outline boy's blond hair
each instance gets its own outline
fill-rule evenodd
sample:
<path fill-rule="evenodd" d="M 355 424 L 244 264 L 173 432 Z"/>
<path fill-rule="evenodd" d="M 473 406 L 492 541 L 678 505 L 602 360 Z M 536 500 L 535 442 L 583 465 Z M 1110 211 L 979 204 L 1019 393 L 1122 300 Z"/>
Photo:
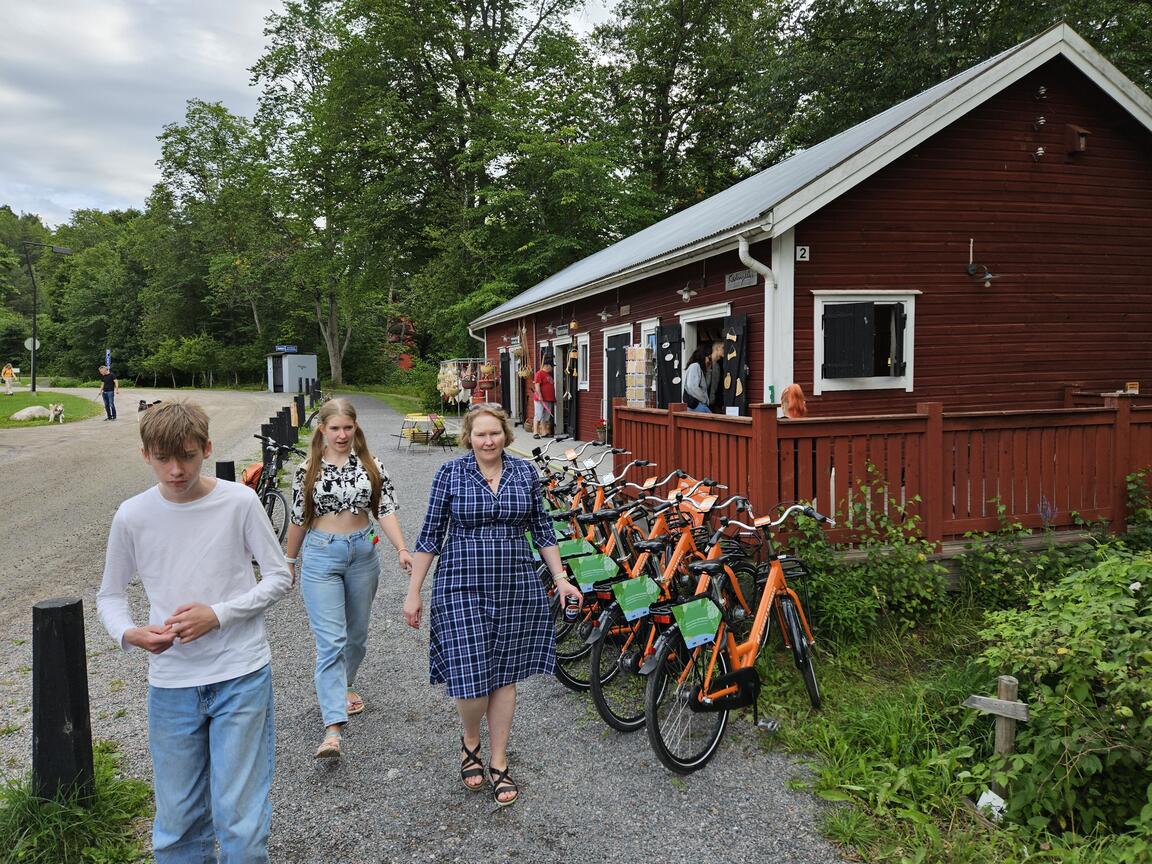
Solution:
<path fill-rule="evenodd" d="M 182 452 L 188 439 L 192 437 L 203 451 L 209 443 L 209 422 L 207 414 L 198 404 L 187 401 L 172 401 L 153 406 L 140 417 L 139 430 L 143 448 L 147 453 L 166 456 Z"/>

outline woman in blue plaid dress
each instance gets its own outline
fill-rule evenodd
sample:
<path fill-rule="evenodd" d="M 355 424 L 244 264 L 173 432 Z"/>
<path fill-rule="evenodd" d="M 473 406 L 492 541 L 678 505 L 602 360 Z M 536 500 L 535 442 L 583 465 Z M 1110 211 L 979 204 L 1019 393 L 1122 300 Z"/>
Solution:
<path fill-rule="evenodd" d="M 506 749 L 515 709 L 516 682 L 535 674 L 552 674 L 555 669 L 555 641 L 548 598 L 538 578 L 525 530 L 530 530 L 562 596 L 582 597 L 565 577 L 552 528 L 544 508 L 538 474 L 533 463 L 503 453 L 513 434 L 504 411 L 487 406 L 473 409 L 465 416 L 461 436 L 471 453 L 441 465 L 433 481 L 428 512 L 416 547 L 404 615 L 410 626 L 419 627 L 422 612 L 421 587 L 436 555 L 440 555 L 431 599 L 430 681 L 445 684 L 448 695 L 454 697 L 462 725 L 461 780 L 470 791 L 483 787 L 485 772 L 479 753 L 482 719 L 487 718 L 491 751 L 487 770 L 497 804 L 504 806 L 514 803 L 519 791 L 509 774 Z"/>

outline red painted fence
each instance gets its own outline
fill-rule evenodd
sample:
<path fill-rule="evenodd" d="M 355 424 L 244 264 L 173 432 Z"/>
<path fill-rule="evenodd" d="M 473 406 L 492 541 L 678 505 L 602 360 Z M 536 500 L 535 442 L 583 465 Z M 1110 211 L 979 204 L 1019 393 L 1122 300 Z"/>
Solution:
<path fill-rule="evenodd" d="M 652 459 L 664 472 L 678 466 L 698 478 L 709 477 L 750 498 L 758 515 L 782 502 L 805 500 L 851 527 L 852 504 L 859 503 L 859 483 L 882 478 L 890 499 L 866 502 L 871 507 L 905 503 L 921 517 L 925 538 L 935 541 L 959 538 L 967 531 L 995 530 L 999 524 L 998 505 L 1005 507 L 1004 516 L 1029 528 L 1074 528 L 1077 520 L 1108 520 L 1117 530 L 1123 530 L 1126 504 L 1126 474 L 1152 464 L 1152 406 L 1136 406 L 1132 397 L 1114 396 L 1095 407 L 944 414 L 939 403 L 920 403 L 917 414 L 777 420 L 775 406 L 752 405 L 750 418 L 690 413 L 680 404 L 665 410 L 627 407 L 620 399 L 614 407 L 614 444 L 632 452 L 631 458 Z"/>

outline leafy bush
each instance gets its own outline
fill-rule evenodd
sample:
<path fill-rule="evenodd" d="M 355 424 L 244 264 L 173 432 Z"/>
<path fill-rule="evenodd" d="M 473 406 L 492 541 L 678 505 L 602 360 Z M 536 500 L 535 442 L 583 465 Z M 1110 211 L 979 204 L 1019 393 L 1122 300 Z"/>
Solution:
<path fill-rule="evenodd" d="M 1070 573 L 1036 595 L 1025 609 L 990 613 L 982 636 L 988 644 L 981 657 L 992 675 L 1006 673 L 1019 677 L 1022 699 L 1030 704 L 1030 720 L 1019 727 L 1018 752 L 1004 761 L 990 761 L 984 767 L 1009 787 L 1009 814 L 1036 829 L 1084 832 L 1152 827 L 1152 787 L 1149 783 L 1149 757 L 1152 752 L 1152 554 L 1111 549 L 1097 566 Z"/>
<path fill-rule="evenodd" d="M 1152 549 L 1152 468 L 1145 468 L 1127 476 L 1128 531 L 1123 539 L 1126 545 L 1133 549 L 1140 550 Z"/>
<path fill-rule="evenodd" d="M 996 500 L 996 505 L 1000 526 L 996 532 L 966 532 L 965 551 L 957 556 L 956 563 L 961 579 L 961 586 L 973 603 L 979 607 L 995 609 L 1018 608 L 1025 605 L 1034 587 L 1034 567 L 1030 565 L 1030 554 L 1022 548 L 1020 541 L 1031 533 L 1019 523 L 1009 521 L 1006 515 L 1007 507 Z"/>

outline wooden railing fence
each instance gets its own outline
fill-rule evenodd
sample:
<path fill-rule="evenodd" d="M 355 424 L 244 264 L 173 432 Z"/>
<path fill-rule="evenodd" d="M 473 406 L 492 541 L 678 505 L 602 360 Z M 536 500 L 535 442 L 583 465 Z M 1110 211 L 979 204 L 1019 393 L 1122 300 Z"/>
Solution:
<path fill-rule="evenodd" d="M 692 413 L 678 403 L 666 409 L 631 408 L 619 399 L 613 407 L 615 443 L 634 455 L 617 459 L 643 458 L 655 461 L 664 472 L 678 466 L 698 478 L 710 477 L 751 498 L 757 513 L 766 513 L 780 502 L 806 500 L 843 522 L 850 535 L 854 503 L 872 508 L 905 505 L 920 518 L 924 537 L 935 542 L 962 537 L 965 532 L 996 530 L 1002 517 L 1030 528 L 1073 529 L 1079 520 L 1107 520 L 1117 530 L 1124 530 L 1127 474 L 1152 464 L 1152 406 L 1134 406 L 1135 399 L 1119 395 L 1097 399 L 1096 406 L 1042 410 L 944 413 L 940 403 L 919 403 L 916 414 L 777 420 L 775 405 L 753 405 L 748 418 Z M 875 500 L 861 502 L 860 483 L 868 483 Z"/>

